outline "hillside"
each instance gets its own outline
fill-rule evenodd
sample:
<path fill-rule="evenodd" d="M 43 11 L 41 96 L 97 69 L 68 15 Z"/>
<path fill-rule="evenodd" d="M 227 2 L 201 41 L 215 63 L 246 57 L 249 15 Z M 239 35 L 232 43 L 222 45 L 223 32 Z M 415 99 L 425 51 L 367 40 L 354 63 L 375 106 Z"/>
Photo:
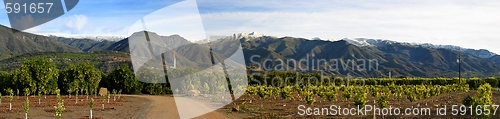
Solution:
<path fill-rule="evenodd" d="M 72 64 L 82 63 L 85 62 L 89 62 L 105 73 L 108 73 L 117 67 L 125 64 L 130 65 L 130 56 L 126 53 L 110 51 L 101 51 L 99 52 L 85 53 L 81 52 L 77 53 L 57 52 L 46 52 L 28 53 L 10 58 L 0 60 L 0 71 L 11 71 L 20 68 L 23 61 L 25 59 L 41 58 L 50 60 L 50 61 L 55 63 L 58 69 L 63 69 L 68 66 Z"/>
<path fill-rule="evenodd" d="M 26 53 L 41 52 L 82 52 L 78 49 L 59 42 L 51 38 L 44 36 L 23 32 L 19 32 L 13 33 L 11 29 L 5 26 L 0 25 L 0 59 L 3 59 L 22 54 Z"/>
<path fill-rule="evenodd" d="M 84 52 L 100 51 L 105 50 L 113 44 L 117 42 L 113 41 L 106 40 L 98 41 L 92 39 L 80 38 L 69 38 L 53 36 L 48 36 L 51 38 L 55 39 L 59 42 L 69 45 L 69 46 L 77 48 L 83 51 Z"/>

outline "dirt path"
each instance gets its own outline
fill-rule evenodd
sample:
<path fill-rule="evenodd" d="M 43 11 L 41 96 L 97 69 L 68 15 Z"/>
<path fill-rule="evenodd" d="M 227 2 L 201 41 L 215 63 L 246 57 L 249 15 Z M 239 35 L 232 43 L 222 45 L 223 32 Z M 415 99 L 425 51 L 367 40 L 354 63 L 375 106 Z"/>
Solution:
<path fill-rule="evenodd" d="M 149 119 L 178 119 L 180 118 L 174 98 L 175 97 L 169 96 L 162 96 L 142 95 L 129 95 L 131 96 L 135 96 L 144 98 L 151 101 L 150 105 L 145 107 L 147 107 L 147 109 L 142 109 L 142 111 L 137 113 L 139 113 L 136 118 L 144 119 L 142 118 Z M 228 118 L 224 115 L 218 112 L 214 111 L 212 111 L 207 107 L 195 101 L 193 101 L 189 99 L 183 99 L 178 101 L 182 101 L 184 102 L 179 102 L 177 103 L 187 104 L 182 106 L 185 107 L 190 107 L 188 108 L 181 108 L 180 112 L 187 112 L 202 113 L 207 113 L 202 116 L 196 117 L 198 119 L 224 119 Z M 192 108 L 192 107 L 196 107 L 197 108 Z M 209 113 L 205 112 L 211 112 Z"/>

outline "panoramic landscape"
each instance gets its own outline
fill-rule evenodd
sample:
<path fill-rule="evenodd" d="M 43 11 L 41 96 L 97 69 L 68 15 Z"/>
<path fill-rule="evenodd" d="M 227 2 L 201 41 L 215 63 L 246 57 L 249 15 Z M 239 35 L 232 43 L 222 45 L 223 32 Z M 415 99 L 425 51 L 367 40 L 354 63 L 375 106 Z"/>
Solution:
<path fill-rule="evenodd" d="M 126 38 L 119 41 L 84 39 L 37 35 L 29 33 L 12 33 L 8 27 L 2 26 L 2 41 L 9 45 L 4 46 L 4 57 L 0 60 L 2 68 L 1 79 L 2 91 L 1 118 L 21 118 L 25 112 L 24 105 L 26 100 L 30 101 L 30 116 L 37 118 L 52 118 L 59 101 L 64 104 L 63 117 L 76 118 L 89 118 L 91 109 L 95 118 L 150 118 L 154 105 L 170 105 L 159 111 L 174 112 L 168 117 L 178 115 L 174 95 L 210 103 L 201 104 L 196 106 L 222 105 L 222 107 L 204 116 L 216 115 L 225 118 L 377 118 L 401 118 L 405 117 L 418 118 L 454 118 L 450 113 L 465 114 L 463 118 L 476 118 L 476 105 L 493 105 L 480 111 L 488 109 L 492 112 L 491 118 L 497 117 L 493 114 L 499 98 L 497 89 L 500 64 L 495 58 L 500 56 L 486 50 L 476 50 L 444 45 L 416 44 L 377 39 L 352 39 L 328 40 L 270 36 L 254 33 L 239 33 L 211 41 L 215 46 L 233 41 L 241 42 L 245 59 L 250 59 L 246 63 L 248 87 L 240 89 L 244 92 L 240 97 L 232 102 L 217 99 L 217 84 L 205 83 L 204 79 L 186 79 L 194 82 L 189 87 L 172 89 L 169 83 L 145 83 L 138 80 L 142 75 L 136 77 L 131 67 L 130 49 Z M 398 116 L 387 114 L 396 112 L 385 112 L 363 111 L 362 116 L 357 113 L 343 113 L 343 108 L 356 108 L 370 106 L 381 108 L 389 107 L 401 109 Z M 202 50 L 184 50 L 178 47 L 176 58 L 195 61 L 210 57 L 210 52 L 203 53 Z M 157 36 L 173 42 L 184 42 L 187 49 L 203 49 L 204 42 L 191 43 L 178 34 L 169 36 Z M 405 108 L 417 109 L 420 114 L 404 113 Z M 447 115 L 438 115 L 437 110 L 446 106 Z M 199 90 L 201 94 L 191 95 L 188 88 Z M 462 57 L 460 78 L 457 59 Z M 228 51 L 226 46 L 221 49 L 214 48 L 214 52 Z M 177 67 L 184 67 L 185 63 L 178 63 Z M 108 92 L 104 92 L 98 88 L 107 88 Z M 153 32 L 148 32 L 150 37 L 157 34 Z M 90 109 L 91 101 L 94 106 Z M 356 59 L 367 59 L 366 61 Z"/>
<path fill-rule="evenodd" d="M 458 1 L 432 2 L 398 1 L 382 2 L 338 1 L 317 1 L 313 3 L 301 1 L 199 1 L 195 0 L 150 2 L 108 0 L 104 1 L 36 1 L 32 0 L 20 1 L 4 0 L 6 13 L 0 15 L 0 119 L 40 118 L 100 119 L 133 118 L 143 119 L 178 118 L 212 119 L 295 118 L 475 118 L 483 119 L 499 118 L 500 86 L 500 50 L 497 46 L 499 18 L 494 17 L 499 10 L 500 2 L 489 1 L 485 3 Z"/>

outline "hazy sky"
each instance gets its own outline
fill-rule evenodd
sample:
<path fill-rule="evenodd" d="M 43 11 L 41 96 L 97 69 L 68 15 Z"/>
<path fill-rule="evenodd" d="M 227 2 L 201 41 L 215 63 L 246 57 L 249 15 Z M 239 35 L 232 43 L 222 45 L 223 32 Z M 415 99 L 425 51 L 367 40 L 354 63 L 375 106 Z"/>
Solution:
<path fill-rule="evenodd" d="M 157 32 L 162 35 L 178 34 L 191 40 L 203 39 L 207 36 L 214 36 L 229 35 L 242 32 L 246 33 L 254 31 L 275 36 L 291 36 L 307 38 L 318 37 L 324 39 L 360 38 L 372 38 L 408 42 L 442 44 L 456 45 L 468 48 L 487 49 L 496 53 L 500 53 L 500 47 L 496 44 L 500 36 L 500 1 L 424 0 L 407 1 L 395 0 L 370 0 L 366 1 L 350 0 L 329 0 L 311 1 L 289 0 L 268 0 L 264 1 L 250 0 L 205 0 L 191 1 L 129 0 L 82 0 L 75 8 L 59 18 L 47 23 L 28 30 L 28 32 L 43 34 L 53 33 L 68 34 L 115 35 L 128 36 L 136 30 L 145 29 Z M 9 26 L 7 15 L 4 11 L 0 16 L 0 24 Z M 141 27 L 141 19 L 145 21 L 146 27 Z"/>

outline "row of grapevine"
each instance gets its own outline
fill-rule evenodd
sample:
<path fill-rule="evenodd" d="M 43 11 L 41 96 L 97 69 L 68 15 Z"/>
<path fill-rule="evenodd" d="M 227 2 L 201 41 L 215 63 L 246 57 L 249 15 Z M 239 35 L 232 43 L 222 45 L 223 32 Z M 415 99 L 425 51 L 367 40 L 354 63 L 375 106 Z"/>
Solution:
<path fill-rule="evenodd" d="M 254 73 L 248 76 L 250 86 L 251 85 L 273 86 L 282 87 L 287 85 L 291 86 L 298 85 L 303 87 L 312 85 L 317 86 L 332 86 L 330 85 L 339 86 L 344 85 L 348 86 L 353 85 L 353 86 L 368 85 L 379 85 L 388 86 L 392 84 L 399 85 L 439 85 L 443 86 L 455 84 L 468 84 L 470 89 L 477 89 L 481 85 L 487 83 L 494 87 L 500 87 L 499 83 L 500 77 L 475 78 L 477 77 L 463 78 L 459 79 L 458 77 L 450 78 L 441 77 L 429 78 L 416 77 L 406 78 L 375 78 L 357 79 L 347 78 L 335 76 L 324 76 L 318 73 L 307 73 L 285 72 L 273 71 L 266 73 Z M 276 80 L 279 79 L 279 81 Z"/>
<path fill-rule="evenodd" d="M 357 106 L 364 107 L 368 101 L 367 95 L 371 95 L 374 99 L 374 102 L 381 107 L 387 107 L 389 98 L 394 98 L 401 101 L 405 95 L 407 99 L 412 102 L 422 99 L 428 98 L 432 96 L 437 96 L 441 94 L 456 92 L 461 92 L 469 90 L 468 84 L 461 84 L 443 85 L 445 86 L 437 85 L 397 85 L 391 84 L 387 86 L 378 85 L 356 86 L 314 86 L 303 88 L 296 86 L 275 87 L 265 86 L 252 86 L 248 87 L 247 93 L 251 95 L 257 95 L 262 98 L 265 99 L 273 96 L 275 100 L 277 96 L 284 99 L 288 99 L 293 98 L 292 92 L 298 92 L 298 97 L 304 100 L 307 104 L 312 105 L 318 100 L 322 99 L 315 99 L 315 95 L 323 99 L 326 99 L 331 102 L 336 101 L 338 97 L 343 101 L 352 101 L 353 105 Z M 336 96 L 341 93 L 341 98 Z"/>

